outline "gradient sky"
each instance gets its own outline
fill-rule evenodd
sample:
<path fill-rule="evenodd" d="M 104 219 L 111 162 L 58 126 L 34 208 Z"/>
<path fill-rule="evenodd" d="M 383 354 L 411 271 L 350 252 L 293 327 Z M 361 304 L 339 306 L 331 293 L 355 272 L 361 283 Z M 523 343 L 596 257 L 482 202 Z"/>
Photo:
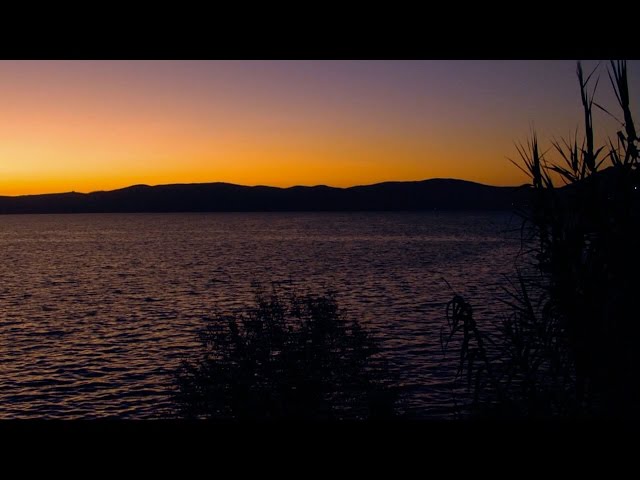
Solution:
<path fill-rule="evenodd" d="M 513 141 L 525 141 L 533 125 L 542 140 L 572 134 L 581 121 L 581 107 L 574 61 L 459 61 L 0 61 L 0 195 L 116 189 L 130 185 L 221 181 L 249 185 L 317 185 L 347 186 L 391 180 L 418 180 L 436 177 L 460 178 L 495 185 L 523 184 L 527 178 L 506 159 L 518 157 Z M 604 62 L 597 100 L 616 111 Z M 640 90 L 640 61 L 629 62 L 633 109 Z M 608 133 L 615 132 L 613 121 L 597 111 L 594 122 Z M 589 60 L 584 69 L 597 64 Z"/>

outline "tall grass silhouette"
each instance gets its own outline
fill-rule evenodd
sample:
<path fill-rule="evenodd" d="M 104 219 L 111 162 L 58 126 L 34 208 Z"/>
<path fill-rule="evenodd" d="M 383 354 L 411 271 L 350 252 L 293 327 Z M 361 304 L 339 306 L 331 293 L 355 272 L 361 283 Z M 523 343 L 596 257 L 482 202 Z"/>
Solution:
<path fill-rule="evenodd" d="M 461 333 L 459 374 L 466 373 L 468 390 L 474 394 L 469 404 L 471 412 L 491 412 L 502 415 L 540 416 L 571 415 L 637 416 L 640 399 L 639 297 L 640 247 L 640 182 L 637 136 L 632 116 L 626 61 L 611 61 L 607 73 L 622 114 L 621 120 L 594 100 L 599 79 L 595 69 L 586 76 L 579 62 L 577 70 L 583 113 L 584 135 L 552 141 L 550 149 L 542 152 L 535 131 L 526 145 L 517 144 L 520 160 L 513 163 L 530 177 L 530 203 L 519 212 L 523 220 L 523 264 L 508 291 L 512 300 L 506 301 L 512 313 L 502 320 L 498 335 L 488 336 L 477 327 L 469 306 L 461 297 L 451 300 L 447 331 L 442 336 L 449 342 Z M 615 140 L 608 139 L 606 145 L 596 146 L 593 116 L 594 106 L 617 120 L 620 127 Z M 479 339 L 494 347 L 491 354 L 478 348 Z M 562 187 L 555 186 L 553 178 L 562 180 Z"/>

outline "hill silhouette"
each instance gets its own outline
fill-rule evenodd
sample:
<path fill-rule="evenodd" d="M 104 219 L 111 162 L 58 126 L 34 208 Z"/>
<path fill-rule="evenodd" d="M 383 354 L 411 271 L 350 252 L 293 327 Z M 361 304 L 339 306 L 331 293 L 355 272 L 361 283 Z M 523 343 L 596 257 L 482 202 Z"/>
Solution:
<path fill-rule="evenodd" d="M 284 188 L 261 186 L 243 186 L 225 183 L 174 184 L 157 186 L 137 185 L 117 190 L 86 193 L 67 193 L 15 196 L 0 196 L 0 214 L 37 213 L 196 212 L 249 211 L 410 211 L 433 210 L 512 210 L 515 205 L 525 201 L 529 190 L 525 187 L 495 187 L 457 179 L 431 179 L 422 181 L 400 182 L 390 182 L 345 188 L 322 186 L 299 186 Z"/>

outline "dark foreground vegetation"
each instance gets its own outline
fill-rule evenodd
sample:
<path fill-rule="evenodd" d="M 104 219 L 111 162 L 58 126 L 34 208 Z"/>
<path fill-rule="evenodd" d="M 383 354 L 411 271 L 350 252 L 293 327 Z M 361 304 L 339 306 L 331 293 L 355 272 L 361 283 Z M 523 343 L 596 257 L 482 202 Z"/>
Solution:
<path fill-rule="evenodd" d="M 608 76 L 618 102 L 619 112 L 612 113 L 594 100 L 598 79 L 595 71 L 585 75 L 579 63 L 577 71 L 583 107 L 584 135 L 579 141 L 576 137 L 552 142 L 549 150 L 542 153 L 535 132 L 526 146 L 519 146 L 521 161 L 515 164 L 530 176 L 533 195 L 530 206 L 522 211 L 522 252 L 517 273 L 509 289 L 512 299 L 508 304 L 511 312 L 501 323 L 499 334 L 489 336 L 473 316 L 472 306 L 458 295 L 447 306 L 448 328 L 443 337 L 443 345 L 459 353 L 459 374 L 470 394 L 464 413 L 513 417 L 610 417 L 637 418 L 640 405 L 640 235 L 640 179 L 638 167 L 638 140 L 631 111 L 626 62 L 610 62 Z M 597 147 L 592 114 L 594 107 L 615 118 L 621 125 L 616 137 Z M 553 180 L 567 185 L 561 191 Z"/>
<path fill-rule="evenodd" d="M 222 420 L 352 420 L 388 418 L 392 416 L 396 393 L 390 386 L 382 362 L 376 358 L 378 347 L 372 336 L 356 322 L 347 320 L 331 295 L 319 296 L 310 295 L 285 297 L 282 293 L 257 296 L 255 306 L 236 316 L 219 316 L 208 320 L 207 328 L 201 333 L 201 348 L 194 360 L 184 362 L 177 376 L 176 402 L 182 417 Z"/>
<path fill-rule="evenodd" d="M 598 81 L 595 71 L 586 76 L 578 63 L 578 76 L 584 116 L 584 136 L 553 141 L 549 150 L 542 152 L 534 132 L 527 145 L 519 145 L 521 161 L 516 164 L 532 178 L 526 204 L 518 211 L 522 218 L 522 248 L 512 282 L 505 287 L 512 300 L 506 301 L 509 313 L 501 319 L 497 334 L 488 335 L 488 327 L 475 319 L 472 306 L 460 295 L 447 304 L 447 326 L 441 337 L 444 352 L 458 354 L 458 378 L 468 392 L 459 403 L 461 416 L 481 418 L 639 418 L 640 396 L 640 179 L 637 136 L 631 112 L 625 62 L 610 62 L 608 77 L 618 100 L 620 129 L 615 139 L 596 147 L 593 120 L 594 107 L 615 118 L 619 118 L 593 100 Z M 237 316 L 213 318 L 201 337 L 201 348 L 195 360 L 184 363 L 177 377 L 176 401 L 181 415 L 190 418 L 241 419 L 341 419 L 392 418 L 397 395 L 377 355 L 376 341 L 355 322 L 346 321 L 332 297 L 295 296 L 285 301 L 277 295 L 259 297 L 256 306 Z"/>

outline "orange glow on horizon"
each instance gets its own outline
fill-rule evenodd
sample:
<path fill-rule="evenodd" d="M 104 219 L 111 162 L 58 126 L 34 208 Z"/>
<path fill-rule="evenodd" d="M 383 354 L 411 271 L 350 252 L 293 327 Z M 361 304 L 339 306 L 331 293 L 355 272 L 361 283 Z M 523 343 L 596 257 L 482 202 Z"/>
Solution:
<path fill-rule="evenodd" d="M 389 181 L 414 181 L 435 178 L 456 178 L 492 185 L 513 186 L 527 183 L 527 177 L 506 159 L 518 156 L 513 142 L 527 137 L 532 120 L 546 127 L 538 130 L 540 139 L 573 132 L 580 119 L 580 104 L 576 86 L 574 62 L 288 62 L 24 61 L 0 61 L 0 195 L 12 195 L 109 190 L 140 184 L 225 182 L 243 185 L 266 185 L 280 187 L 323 184 L 340 188 Z"/>
<path fill-rule="evenodd" d="M 505 158 L 503 168 L 491 169 L 486 167 L 495 164 L 492 152 L 487 152 L 481 157 L 476 153 L 472 161 L 467 158 L 430 162 L 422 160 L 430 155 L 444 160 L 446 152 L 423 150 L 390 145 L 377 145 L 368 149 L 358 145 L 326 146 L 317 145 L 305 148 L 295 148 L 291 145 L 249 149 L 236 153 L 218 147 L 218 154 L 208 154 L 205 146 L 200 151 L 180 152 L 178 147 L 165 144 L 154 156 L 146 161 L 143 152 L 132 153 L 95 149 L 90 145 L 78 151 L 74 157 L 69 156 L 72 146 L 62 149 L 63 154 L 52 150 L 21 150 L 20 155 L 40 158 L 40 162 L 22 160 L 17 151 L 9 152 L 5 145 L 0 146 L 0 156 L 5 157 L 10 155 L 21 160 L 8 165 L 4 164 L 0 173 L 0 195 L 17 195 L 68 192 L 72 191 L 85 193 L 101 190 L 112 190 L 136 184 L 159 185 L 163 184 L 224 182 L 242 185 L 263 185 L 279 187 L 323 185 L 346 187 L 390 181 L 417 181 L 432 178 L 456 178 L 494 185 L 517 185 L 526 182 L 526 177 Z M 83 158 L 92 158 L 95 162 L 87 162 Z M 209 151 L 217 151 L 212 145 Z"/>

